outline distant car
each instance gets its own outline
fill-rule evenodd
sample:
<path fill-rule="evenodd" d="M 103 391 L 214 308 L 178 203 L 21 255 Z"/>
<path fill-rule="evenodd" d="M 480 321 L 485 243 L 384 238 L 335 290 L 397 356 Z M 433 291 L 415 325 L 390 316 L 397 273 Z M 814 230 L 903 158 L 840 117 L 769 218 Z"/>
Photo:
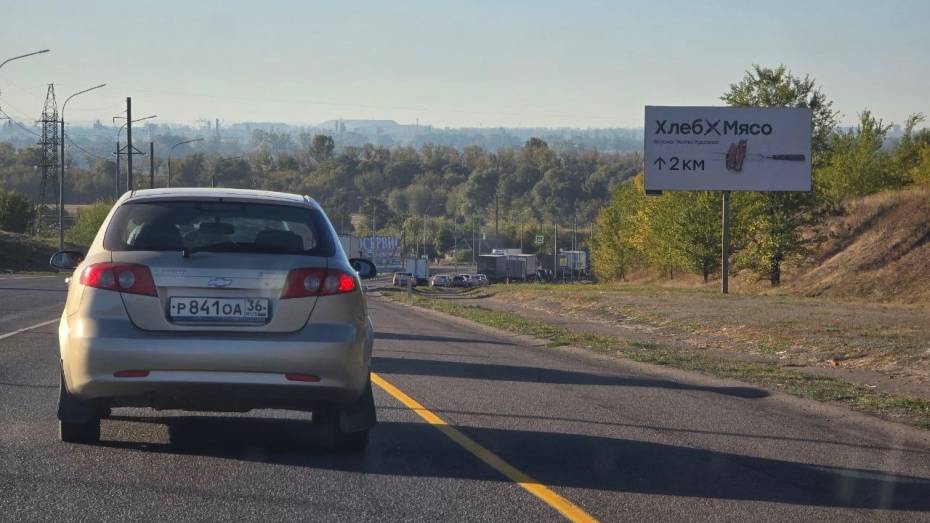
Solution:
<path fill-rule="evenodd" d="M 472 276 L 473 283 L 474 281 L 473 285 L 478 286 L 485 286 L 490 285 L 490 282 L 485 274 L 476 274 Z"/>
<path fill-rule="evenodd" d="M 431 278 L 430 285 L 437 287 L 444 287 L 449 286 L 451 282 L 449 276 L 444 274 L 435 275 Z"/>
<path fill-rule="evenodd" d="M 397 272 L 393 274 L 392 284 L 395 286 L 399 286 L 406 287 L 409 281 L 412 287 L 417 285 L 417 280 L 411 273 L 407 272 Z"/>
<path fill-rule="evenodd" d="M 463 287 L 467 287 L 469 286 L 468 282 L 467 275 L 463 275 L 455 275 L 451 280 L 451 287 L 455 287 L 459 288 Z"/>
<path fill-rule="evenodd" d="M 313 412 L 313 421 L 334 445 L 359 450 L 367 444 L 369 430 L 376 421 L 370 378 L 370 363 L 374 334 L 360 280 L 377 275 L 371 261 L 346 258 L 324 211 L 310 197 L 253 190 L 184 188 L 131 191 L 118 200 L 86 253 L 70 250 L 56 252 L 49 263 L 56 269 L 73 271 L 58 331 L 61 369 L 58 408 L 60 438 L 67 442 L 93 443 L 100 439 L 101 419 L 109 417 L 112 407 L 142 407 L 199 411 L 244 412 L 254 409 L 286 409 Z"/>

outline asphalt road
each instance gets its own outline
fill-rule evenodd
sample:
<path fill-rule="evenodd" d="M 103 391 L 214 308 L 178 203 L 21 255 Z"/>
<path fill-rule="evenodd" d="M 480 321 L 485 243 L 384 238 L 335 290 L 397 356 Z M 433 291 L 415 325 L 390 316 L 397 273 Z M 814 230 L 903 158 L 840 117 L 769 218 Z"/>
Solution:
<path fill-rule="evenodd" d="M 853 520 L 930 519 L 930 433 L 731 382 L 617 360 L 580 351 L 535 347 L 533 342 L 377 299 L 370 300 L 378 336 L 373 367 L 381 378 L 428 410 L 417 412 L 376 386 L 379 421 L 367 452 L 357 456 L 316 447 L 308 415 L 271 411 L 232 416 L 116 409 L 112 419 L 103 421 L 102 443 L 92 446 L 59 443 L 55 415 L 57 392 L 57 322 L 9 335 L 13 332 L 57 317 L 65 294 L 61 278 L 0 278 L 0 520 L 215 520 L 220 519 L 307 520 L 561 520 L 555 508 L 476 456 L 475 444 L 599 520 Z M 471 442 L 464 446 L 423 419 L 434 414 Z"/>

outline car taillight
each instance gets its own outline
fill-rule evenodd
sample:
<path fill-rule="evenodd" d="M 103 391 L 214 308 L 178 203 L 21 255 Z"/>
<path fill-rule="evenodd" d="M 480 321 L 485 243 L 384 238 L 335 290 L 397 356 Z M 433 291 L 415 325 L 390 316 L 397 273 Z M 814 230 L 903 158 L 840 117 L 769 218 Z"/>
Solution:
<path fill-rule="evenodd" d="M 126 293 L 153 296 L 158 296 L 150 269 L 145 265 L 125 263 L 113 263 L 105 262 L 91 265 L 84 269 L 80 278 L 80 283 L 87 286 L 107 290 L 111 290 Z"/>
<path fill-rule="evenodd" d="M 322 296 L 354 292 L 357 287 L 355 277 L 343 271 L 337 269 L 304 268 L 291 270 L 288 275 L 280 299 L 285 299 L 316 296 Z"/>

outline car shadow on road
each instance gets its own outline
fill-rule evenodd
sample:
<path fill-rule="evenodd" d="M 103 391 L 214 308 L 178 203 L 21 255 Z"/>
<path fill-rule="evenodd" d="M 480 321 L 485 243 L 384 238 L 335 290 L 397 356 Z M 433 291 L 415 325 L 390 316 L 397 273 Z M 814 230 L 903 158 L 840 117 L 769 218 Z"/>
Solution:
<path fill-rule="evenodd" d="M 707 386 L 684 383 L 665 379 L 607 375 L 559 369 L 498 364 L 447 361 L 409 358 L 399 358 L 376 356 L 372 358 L 372 369 L 376 372 L 387 374 L 420 375 L 475 379 L 557 384 L 594 385 L 608 385 L 626 387 L 645 387 L 708 392 L 749 399 L 768 397 L 769 392 L 761 388 L 734 386 Z"/>
<path fill-rule="evenodd" d="M 424 335 L 400 333 L 384 332 L 375 332 L 375 339 L 380 340 L 424 341 L 446 343 L 458 343 L 504 345 L 513 346 L 516 344 L 486 339 L 453 337 L 432 335 Z"/>
<path fill-rule="evenodd" d="M 930 511 L 930 479 L 872 470 L 819 465 L 659 443 L 589 435 L 474 427 L 457 428 L 539 482 L 553 487 L 729 500 L 759 501 L 827 507 Z M 99 445 L 143 452 L 202 456 L 378 475 L 507 481 L 432 427 L 418 422 L 381 422 L 373 431 L 371 444 L 365 454 L 351 454 L 313 448 L 314 428 L 310 421 L 272 418 L 196 416 L 135 418 L 118 416 L 111 420 L 168 425 L 169 443 L 140 443 L 104 441 Z"/>

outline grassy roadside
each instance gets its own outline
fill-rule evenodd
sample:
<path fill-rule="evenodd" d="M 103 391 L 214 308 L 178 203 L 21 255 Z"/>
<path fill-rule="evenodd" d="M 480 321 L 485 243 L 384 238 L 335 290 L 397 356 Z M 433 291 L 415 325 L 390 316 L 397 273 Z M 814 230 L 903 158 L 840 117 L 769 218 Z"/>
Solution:
<path fill-rule="evenodd" d="M 0 273 L 15 272 L 43 272 L 50 273 L 48 262 L 50 257 L 57 249 L 57 238 L 37 238 L 22 234 L 0 231 Z"/>
<path fill-rule="evenodd" d="M 715 376 L 735 379 L 809 399 L 839 404 L 859 411 L 892 419 L 930 430 L 930 401 L 888 394 L 838 378 L 817 376 L 771 363 L 754 363 L 729 360 L 653 344 L 631 343 L 618 338 L 574 331 L 509 312 L 495 311 L 480 307 L 465 305 L 449 300 L 436 299 L 415 295 L 409 298 L 400 289 L 384 288 L 381 293 L 388 299 L 430 309 L 470 320 L 481 324 L 515 333 L 550 340 L 550 346 L 568 345 L 592 349 L 641 362 L 703 372 Z"/>

